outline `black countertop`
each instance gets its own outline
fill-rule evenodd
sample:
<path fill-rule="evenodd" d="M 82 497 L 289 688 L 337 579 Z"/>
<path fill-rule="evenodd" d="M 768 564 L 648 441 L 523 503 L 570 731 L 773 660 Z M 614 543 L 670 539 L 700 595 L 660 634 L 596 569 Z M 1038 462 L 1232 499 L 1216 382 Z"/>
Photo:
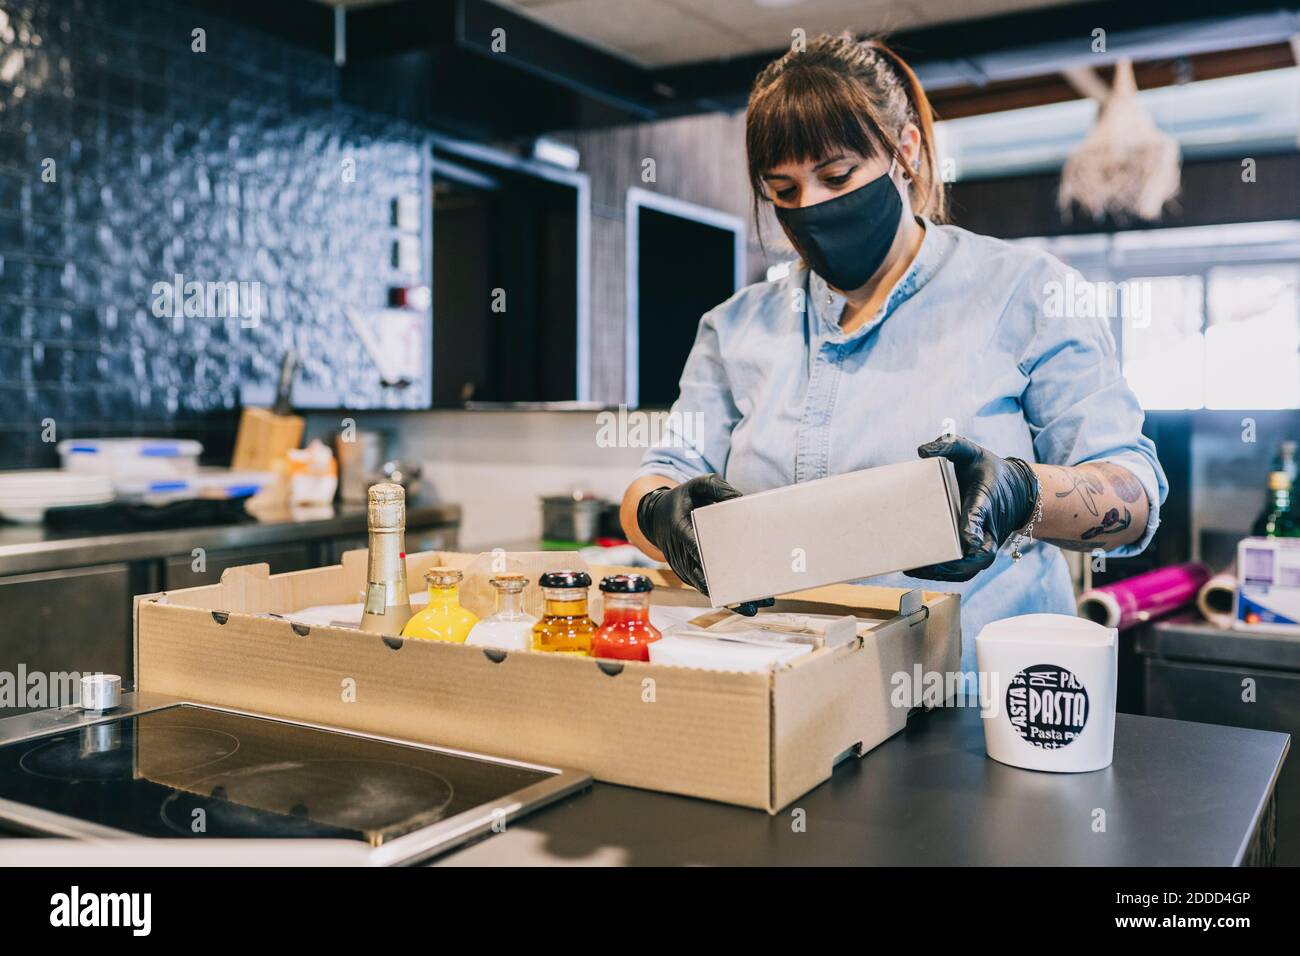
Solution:
<path fill-rule="evenodd" d="M 1005 766 L 985 757 L 979 712 L 971 708 L 948 708 L 913 716 L 905 730 L 865 756 L 844 761 L 829 780 L 775 815 L 718 803 L 599 783 L 586 790 L 509 824 L 505 830 L 433 861 L 440 866 L 636 865 L 834 865 L 1227 866 L 1270 861 L 1274 835 L 1274 788 L 1291 741 L 1287 734 L 1118 714 L 1114 763 L 1104 770 L 1082 774 L 1041 773 Z"/>
<path fill-rule="evenodd" d="M 208 549 L 236 548 L 366 533 L 366 508 L 362 505 L 292 513 L 285 511 L 269 514 L 256 521 L 218 526 L 89 534 L 51 530 L 39 525 L 0 524 L 0 576 L 60 569 L 112 561 L 144 560 L 189 552 L 196 547 Z M 460 507 L 453 504 L 408 504 L 407 527 L 422 529 L 460 524 Z"/>
<path fill-rule="evenodd" d="M 1107 769 L 1087 774 L 1055 774 L 1014 769 L 987 758 L 977 709 L 949 708 L 914 716 L 904 731 L 865 756 L 842 763 L 831 779 L 774 816 L 717 803 L 604 784 L 519 820 L 503 832 L 438 860 L 437 865 L 684 865 L 1175 865 L 1224 866 L 1242 864 L 1265 816 L 1291 738 L 1285 734 L 1118 714 L 1114 763 Z M 804 831 L 796 830 L 796 810 L 803 811 Z"/>

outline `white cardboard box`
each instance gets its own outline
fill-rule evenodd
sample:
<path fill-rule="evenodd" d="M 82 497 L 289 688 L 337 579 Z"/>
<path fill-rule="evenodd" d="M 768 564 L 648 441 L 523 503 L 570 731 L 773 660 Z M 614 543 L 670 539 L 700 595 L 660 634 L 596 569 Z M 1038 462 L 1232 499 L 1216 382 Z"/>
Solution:
<path fill-rule="evenodd" d="M 756 493 L 699 508 L 692 513 L 710 600 L 717 607 L 954 560 L 962 555 L 958 526 L 958 488 L 951 461 L 934 457 L 882 466 Z"/>

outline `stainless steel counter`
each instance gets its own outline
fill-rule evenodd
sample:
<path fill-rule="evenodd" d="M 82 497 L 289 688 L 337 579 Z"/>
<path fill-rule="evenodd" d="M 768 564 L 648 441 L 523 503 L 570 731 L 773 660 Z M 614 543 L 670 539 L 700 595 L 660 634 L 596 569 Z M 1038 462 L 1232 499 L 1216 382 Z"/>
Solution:
<path fill-rule="evenodd" d="M 145 560 L 190 553 L 194 547 L 212 551 L 366 534 L 365 506 L 343 506 L 327 517 L 299 520 L 284 512 L 260 521 L 230 525 L 104 534 L 78 534 L 74 532 L 52 532 L 41 526 L 0 524 L 0 576 L 55 570 L 103 563 Z M 453 504 L 409 505 L 408 528 L 424 528 L 459 525 L 460 506 Z"/>
<path fill-rule="evenodd" d="M 343 552 L 367 546 L 364 506 L 304 514 L 277 513 L 246 523 L 118 533 L 55 532 L 43 527 L 0 525 L 0 612 L 6 624 L 0 628 L 0 672 L 101 672 L 121 675 L 125 686 L 134 686 L 134 663 L 131 655 L 132 595 L 211 584 L 229 567 L 265 563 L 275 573 L 336 564 Z M 413 505 L 407 508 L 407 544 L 412 551 L 456 549 L 461 511 L 457 505 Z M 0 701 L 0 716 L 43 705 Z"/>
<path fill-rule="evenodd" d="M 1134 645 L 1138 654 L 1150 657 L 1255 666 L 1300 672 L 1300 636 L 1261 631 L 1245 632 L 1217 627 L 1206 622 L 1197 613 L 1189 612 L 1156 622 L 1138 632 Z"/>

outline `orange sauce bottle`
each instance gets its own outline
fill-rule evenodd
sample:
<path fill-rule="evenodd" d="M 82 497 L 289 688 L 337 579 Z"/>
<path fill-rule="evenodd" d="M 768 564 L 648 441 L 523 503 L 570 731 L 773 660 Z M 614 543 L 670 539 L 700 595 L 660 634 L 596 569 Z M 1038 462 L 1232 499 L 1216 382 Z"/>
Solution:
<path fill-rule="evenodd" d="M 598 627 L 588 614 L 588 589 L 592 583 L 590 575 L 582 571 L 556 571 L 543 574 L 539 580 L 544 600 L 544 614 L 532 628 L 533 650 L 585 655 L 590 651 L 592 635 Z"/>

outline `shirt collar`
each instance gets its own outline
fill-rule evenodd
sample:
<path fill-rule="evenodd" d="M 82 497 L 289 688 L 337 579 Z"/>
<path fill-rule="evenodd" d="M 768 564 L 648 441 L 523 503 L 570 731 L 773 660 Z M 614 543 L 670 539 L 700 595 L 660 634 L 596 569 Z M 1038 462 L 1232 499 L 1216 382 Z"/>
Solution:
<path fill-rule="evenodd" d="M 925 217 L 919 217 L 924 227 L 923 241 L 909 269 L 895 285 L 879 311 L 871 320 L 846 336 L 841 330 L 839 324 L 846 299 L 842 294 L 831 288 L 821 276 L 803 265 L 806 275 L 802 278 L 808 290 L 809 307 L 816 327 L 826 336 L 844 341 L 852 341 L 874 328 L 929 281 L 942 263 L 953 241 L 951 236 Z"/>

